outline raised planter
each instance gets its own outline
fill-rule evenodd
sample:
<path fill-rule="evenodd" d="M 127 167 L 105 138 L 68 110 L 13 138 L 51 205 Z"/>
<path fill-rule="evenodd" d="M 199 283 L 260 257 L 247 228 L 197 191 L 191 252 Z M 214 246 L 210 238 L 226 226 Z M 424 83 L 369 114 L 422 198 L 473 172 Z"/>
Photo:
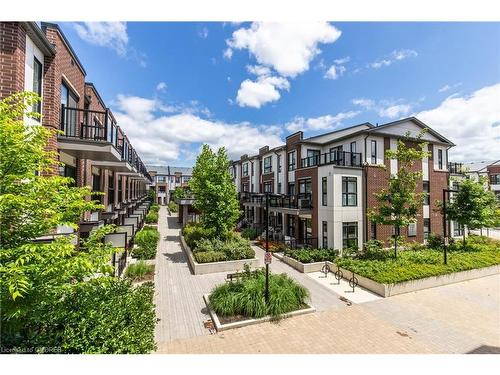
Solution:
<path fill-rule="evenodd" d="M 443 275 L 433 276 L 391 284 L 379 283 L 371 279 L 355 274 L 358 281 L 358 285 L 366 289 L 383 297 L 387 297 L 416 291 L 455 283 L 493 275 L 500 273 L 500 265 L 494 265 L 494 266 L 457 272 Z M 319 272 L 326 262 L 318 262 L 305 264 L 287 256 L 281 256 L 275 254 L 275 256 L 298 271 L 304 273 Z M 340 268 L 345 279 L 350 279 L 352 276 L 352 272 L 344 268 Z M 337 268 L 336 264 L 328 261 L 327 263 L 334 272 Z"/>
<path fill-rule="evenodd" d="M 183 249 L 186 254 L 191 270 L 195 275 L 204 274 L 224 272 L 229 272 L 240 271 L 244 270 L 244 267 L 247 263 L 251 268 L 255 268 L 259 267 L 259 259 L 257 258 L 246 259 L 226 261 L 219 262 L 203 263 L 198 263 L 195 259 L 192 251 L 185 241 L 184 237 L 181 234 L 181 244 Z"/>
<path fill-rule="evenodd" d="M 209 295 L 205 294 L 203 297 L 206 305 L 215 327 L 218 332 L 242 327 L 271 321 L 273 318 L 270 316 L 266 316 L 262 318 L 256 319 L 252 319 L 252 318 L 236 322 L 224 324 L 221 323 L 216 313 L 210 308 L 209 303 Z M 286 318 L 311 313 L 317 310 L 311 306 L 305 309 L 297 310 L 281 315 L 280 318 Z"/>

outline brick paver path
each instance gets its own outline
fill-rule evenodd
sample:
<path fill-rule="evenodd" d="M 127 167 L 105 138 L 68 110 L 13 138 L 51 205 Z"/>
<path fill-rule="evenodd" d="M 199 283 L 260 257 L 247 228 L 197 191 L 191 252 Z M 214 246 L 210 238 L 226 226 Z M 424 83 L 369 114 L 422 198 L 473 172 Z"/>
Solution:
<path fill-rule="evenodd" d="M 179 340 L 159 346 L 158 353 L 472 353 L 481 352 L 500 353 L 500 276 L 496 275 L 479 279 L 392 297 L 377 301 L 345 308 L 329 310 L 282 320 L 278 323 L 266 323 L 223 332 L 215 335 Z"/>

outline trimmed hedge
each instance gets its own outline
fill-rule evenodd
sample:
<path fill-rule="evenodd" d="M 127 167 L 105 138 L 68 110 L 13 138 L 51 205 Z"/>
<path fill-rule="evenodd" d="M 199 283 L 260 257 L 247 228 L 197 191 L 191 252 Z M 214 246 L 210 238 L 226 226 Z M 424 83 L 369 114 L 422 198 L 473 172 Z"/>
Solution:
<path fill-rule="evenodd" d="M 152 211 L 148 212 L 145 218 L 145 223 L 149 224 L 158 223 L 159 215 L 158 211 Z"/>
<path fill-rule="evenodd" d="M 139 259 L 151 259 L 155 258 L 156 254 L 157 245 L 160 238 L 159 231 L 155 228 L 149 227 L 145 227 L 137 233 L 134 239 L 134 243 L 139 246 L 132 250 L 132 256 Z"/>
<path fill-rule="evenodd" d="M 255 252 L 251 247 L 249 241 L 236 234 L 235 234 L 225 241 L 217 239 L 202 239 L 197 241 L 195 249 L 193 252 L 195 258 L 198 263 L 206 263 L 210 262 L 234 260 L 247 259 L 255 258 Z"/>

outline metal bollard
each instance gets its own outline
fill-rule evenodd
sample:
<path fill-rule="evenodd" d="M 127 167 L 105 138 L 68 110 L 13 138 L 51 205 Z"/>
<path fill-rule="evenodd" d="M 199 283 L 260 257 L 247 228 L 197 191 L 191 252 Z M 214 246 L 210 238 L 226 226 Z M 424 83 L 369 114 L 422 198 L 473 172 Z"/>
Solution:
<path fill-rule="evenodd" d="M 325 261 L 325 265 L 322 267 L 321 272 L 325 274 L 325 278 L 327 278 L 329 271 L 330 273 L 330 268 L 327 262 L 328 261 Z"/>
<path fill-rule="evenodd" d="M 355 287 L 358 286 L 358 280 L 355 276 L 354 272 L 353 271 L 352 276 L 349 280 L 349 286 L 352 287 L 352 291 L 354 294 L 355 290 Z"/>
<path fill-rule="evenodd" d="M 337 280 L 337 285 L 340 285 L 340 281 L 343 277 L 343 272 L 341 271 L 339 266 L 337 266 L 338 268 L 336 272 L 335 271 L 334 275 Z"/>

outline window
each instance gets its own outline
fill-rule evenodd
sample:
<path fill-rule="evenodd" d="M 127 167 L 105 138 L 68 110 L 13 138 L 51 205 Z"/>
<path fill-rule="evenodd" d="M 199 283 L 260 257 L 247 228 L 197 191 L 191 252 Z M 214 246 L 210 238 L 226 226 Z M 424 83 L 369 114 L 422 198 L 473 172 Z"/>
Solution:
<path fill-rule="evenodd" d="M 417 232 L 417 223 L 410 223 L 407 230 L 408 232 L 408 237 L 415 237 Z"/>
<path fill-rule="evenodd" d="M 423 221 L 423 233 L 424 239 L 427 239 L 430 233 L 430 219 L 428 218 L 424 218 Z"/>
<path fill-rule="evenodd" d="M 268 193 L 272 193 L 272 182 L 270 181 L 266 182 L 264 182 L 264 192 Z"/>
<path fill-rule="evenodd" d="M 34 56 L 33 73 L 33 92 L 37 94 L 37 95 L 41 97 L 42 95 L 42 76 L 43 78 L 42 66 L 41 62 L 35 57 Z M 33 112 L 35 112 L 41 114 L 41 101 L 37 102 L 33 105 Z"/>
<path fill-rule="evenodd" d="M 253 181 L 251 184 L 251 192 L 255 192 L 254 185 Z"/>
<path fill-rule="evenodd" d="M 252 162 L 250 163 L 251 167 L 251 176 L 254 176 L 254 162 Z M 248 175 L 248 170 L 247 172 Z M 247 168 L 248 169 L 248 165 Z"/>
<path fill-rule="evenodd" d="M 371 224 L 371 228 L 370 239 L 376 239 L 377 233 L 377 227 L 376 222 L 373 222 L 372 220 Z"/>
<path fill-rule="evenodd" d="M 323 221 L 322 224 L 322 247 L 324 248 L 328 248 L 328 242 L 327 227 L 328 229 L 327 221 Z"/>
<path fill-rule="evenodd" d="M 327 206 L 327 177 L 323 177 L 322 180 L 322 204 L 323 206 Z"/>
<path fill-rule="evenodd" d="M 267 156 L 269 157 L 264 158 L 264 173 L 268 173 L 272 172 L 272 156 Z"/>
<path fill-rule="evenodd" d="M 430 190 L 429 181 L 423 181 L 423 192 L 426 193 L 424 200 L 424 205 L 429 205 L 430 203 Z"/>
<path fill-rule="evenodd" d="M 242 167 L 242 172 L 243 176 L 248 176 L 248 163 L 244 163 Z"/>
<path fill-rule="evenodd" d="M 159 189 L 160 194 L 161 193 L 165 193 L 166 191 L 166 190 L 165 186 L 160 186 Z"/>
<path fill-rule="evenodd" d="M 438 149 L 438 169 L 443 169 L 443 151 L 442 149 Z"/>
<path fill-rule="evenodd" d="M 356 222 L 344 222 L 343 225 L 343 247 L 344 249 L 349 248 L 358 248 L 358 223 Z"/>
<path fill-rule="evenodd" d="M 295 237 L 295 216 L 291 215 L 288 215 L 288 224 L 287 222 L 288 235 L 291 237 Z"/>
<path fill-rule="evenodd" d="M 111 173 L 108 177 L 108 204 L 114 204 L 115 199 L 114 190 L 114 177 Z"/>
<path fill-rule="evenodd" d="M 280 194 L 281 194 L 282 190 L 282 183 L 280 182 L 278 182 L 277 187 L 277 193 Z"/>
<path fill-rule="evenodd" d="M 277 167 L 278 173 L 280 173 L 282 169 L 281 168 L 281 155 L 277 155 Z"/>
<path fill-rule="evenodd" d="M 180 183 L 180 177 L 178 176 L 175 177 L 175 182 L 178 183 Z"/>
<path fill-rule="evenodd" d="M 377 164 L 377 141 L 375 140 L 371 140 L 371 164 Z"/>
<path fill-rule="evenodd" d="M 351 142 L 350 145 L 350 152 L 352 153 L 356 153 L 356 142 Z"/>
<path fill-rule="evenodd" d="M 307 194 L 311 193 L 312 189 L 312 185 L 311 180 L 310 178 L 306 179 L 303 179 L 299 180 L 299 194 Z"/>
<path fill-rule="evenodd" d="M 68 165 L 65 164 L 64 166 L 60 167 L 59 172 L 59 174 L 60 176 L 72 178 L 72 180 L 70 184 L 68 185 L 71 187 L 75 187 L 77 178 L 76 177 L 76 167 L 75 167 Z"/>
<path fill-rule="evenodd" d="M 490 176 L 490 183 L 493 185 L 499 185 L 500 183 L 500 174 L 494 174 Z"/>
<path fill-rule="evenodd" d="M 295 183 L 288 183 L 288 195 L 295 195 Z"/>
<path fill-rule="evenodd" d="M 464 227 L 456 221 L 452 221 L 453 225 L 453 236 L 463 236 L 464 231 Z"/>
<path fill-rule="evenodd" d="M 63 130 L 66 135 L 71 136 L 78 136 L 77 127 L 77 110 L 66 111 L 66 112 L 62 114 L 64 120 L 63 124 Z M 60 91 L 61 91 L 60 95 L 61 105 L 71 108 L 78 108 L 78 99 L 76 95 L 63 83 L 61 83 Z"/>
<path fill-rule="evenodd" d="M 248 192 L 248 183 L 244 183 L 243 186 L 243 192 Z"/>
<path fill-rule="evenodd" d="M 330 148 L 330 162 L 336 162 L 341 160 L 343 156 L 343 146 L 341 145 L 339 146 Z"/>
<path fill-rule="evenodd" d="M 342 206 L 357 206 L 357 177 L 342 177 Z"/>
<path fill-rule="evenodd" d="M 296 152 L 294 151 L 292 151 L 288 153 L 288 170 L 291 171 L 296 169 Z"/>

